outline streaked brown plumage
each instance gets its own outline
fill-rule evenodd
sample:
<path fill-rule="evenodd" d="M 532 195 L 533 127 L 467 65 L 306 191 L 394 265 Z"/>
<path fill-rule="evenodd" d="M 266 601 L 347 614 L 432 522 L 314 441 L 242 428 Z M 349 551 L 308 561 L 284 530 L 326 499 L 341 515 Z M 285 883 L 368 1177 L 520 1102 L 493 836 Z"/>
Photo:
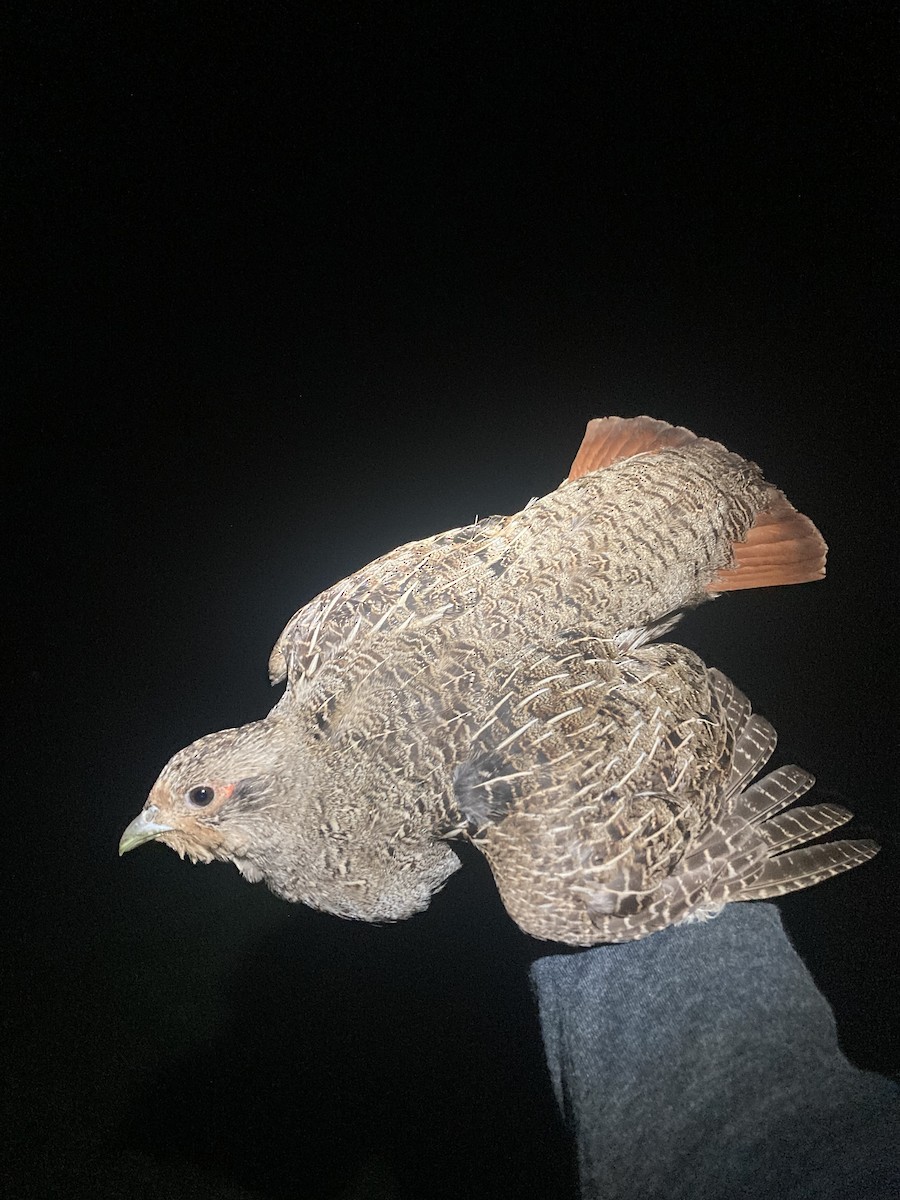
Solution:
<path fill-rule="evenodd" d="M 509 913 L 529 934 L 579 945 L 639 938 L 678 920 L 708 915 L 727 901 L 771 896 L 813 884 L 872 857 L 875 843 L 858 840 L 794 849 L 850 818 L 835 804 L 781 811 L 813 783 L 807 772 L 788 766 L 751 785 L 774 748 L 774 733 L 727 680 L 679 645 L 653 643 L 684 610 L 723 590 L 813 580 L 824 575 L 825 545 L 817 531 L 752 465 L 716 444 L 649 418 L 592 421 L 569 478 L 559 489 L 510 517 L 496 517 L 397 549 L 319 595 L 291 619 L 271 655 L 270 674 L 287 688 L 268 718 L 207 736 L 173 757 L 122 840 L 121 851 L 155 837 L 195 860 L 228 859 L 252 880 L 264 879 L 276 893 L 343 916 L 376 921 L 400 919 L 422 909 L 459 865 L 453 839 L 468 838 L 487 856 Z"/>

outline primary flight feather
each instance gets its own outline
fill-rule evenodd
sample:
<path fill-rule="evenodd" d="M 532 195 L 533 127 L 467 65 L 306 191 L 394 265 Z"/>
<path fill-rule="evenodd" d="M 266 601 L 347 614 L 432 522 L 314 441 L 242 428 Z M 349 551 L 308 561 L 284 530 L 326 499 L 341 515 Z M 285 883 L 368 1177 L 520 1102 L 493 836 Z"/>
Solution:
<path fill-rule="evenodd" d="M 726 590 L 811 581 L 823 577 L 826 547 L 818 531 L 750 462 L 684 429 L 645 418 L 592 420 L 566 482 L 510 517 L 495 517 L 396 549 L 324 592 L 293 616 L 271 653 L 270 675 L 287 688 L 266 719 L 204 737 L 172 757 L 120 844 L 120 853 L 155 838 L 194 860 L 226 859 L 285 898 L 350 918 L 387 922 L 421 911 L 460 864 L 452 843 L 467 838 L 487 857 L 509 914 L 533 936 L 580 945 L 638 939 L 679 920 L 708 916 L 729 901 L 773 896 L 815 883 L 871 858 L 878 846 L 860 839 L 797 848 L 851 818 L 845 809 L 829 804 L 789 808 L 813 783 L 809 773 L 787 766 L 753 783 L 774 748 L 775 734 L 731 683 L 682 646 L 654 641 L 688 608 Z"/>

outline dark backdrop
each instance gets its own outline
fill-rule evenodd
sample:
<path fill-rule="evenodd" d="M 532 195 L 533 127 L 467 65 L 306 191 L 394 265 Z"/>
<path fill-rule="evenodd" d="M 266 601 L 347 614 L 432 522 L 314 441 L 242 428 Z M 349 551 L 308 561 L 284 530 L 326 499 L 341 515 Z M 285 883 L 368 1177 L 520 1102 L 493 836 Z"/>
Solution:
<path fill-rule="evenodd" d="M 896 540 L 893 240 L 896 32 L 889 6 L 868 3 L 552 4 L 261 4 L 86 6 L 47 1 L 8 17 L 14 90 L 5 224 L 11 253 L 12 349 L 6 443 L 10 557 L 4 873 L 15 887 L 9 908 L 6 1090 L 11 1104 L 6 1169 L 26 1196 L 89 1188 L 94 1196 L 564 1197 L 565 1146 L 556 1124 L 525 976 L 530 959 L 551 949 L 524 938 L 503 913 L 483 864 L 472 862 L 420 918 L 389 930 L 357 926 L 286 905 L 222 865 L 193 869 L 157 846 L 118 861 L 115 843 L 171 752 L 203 733 L 261 716 L 272 701 L 265 658 L 287 617 L 321 589 L 396 544 L 524 504 L 562 479 L 590 416 L 646 413 L 688 426 L 756 460 L 821 527 L 832 549 L 825 584 L 727 597 L 688 618 L 677 635 L 734 678 L 781 732 L 778 758 L 814 769 L 820 794 L 856 811 L 855 830 L 885 843 L 875 863 L 782 903 L 789 931 L 836 1010 L 843 1046 L 859 1065 L 897 1072 L 893 651 Z"/>

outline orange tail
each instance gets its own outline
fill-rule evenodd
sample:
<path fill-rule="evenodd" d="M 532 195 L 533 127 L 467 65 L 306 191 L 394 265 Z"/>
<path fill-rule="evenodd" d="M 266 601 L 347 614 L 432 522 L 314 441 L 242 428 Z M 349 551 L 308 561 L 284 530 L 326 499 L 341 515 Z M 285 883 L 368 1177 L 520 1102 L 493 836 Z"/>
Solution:
<path fill-rule="evenodd" d="M 827 546 L 813 522 L 796 510 L 779 490 L 771 488 L 771 504 L 758 513 L 744 540 L 733 544 L 733 564 L 719 572 L 707 586 L 708 592 L 718 592 L 808 582 L 824 578 Z M 608 417 L 591 420 L 569 474 L 569 481 L 638 454 L 654 454 L 664 449 L 688 446 L 692 442 L 719 445 L 699 438 L 686 428 L 643 416 L 635 418 Z"/>

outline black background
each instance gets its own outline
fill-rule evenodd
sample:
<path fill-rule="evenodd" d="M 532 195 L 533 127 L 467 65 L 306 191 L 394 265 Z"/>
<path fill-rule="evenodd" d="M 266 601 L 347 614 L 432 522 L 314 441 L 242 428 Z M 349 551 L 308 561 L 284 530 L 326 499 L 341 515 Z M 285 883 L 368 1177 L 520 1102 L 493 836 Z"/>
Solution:
<path fill-rule="evenodd" d="M 153 4 L 132 11 L 52 2 L 26 5 L 9 19 L 13 89 L 5 216 L 13 306 L 6 460 L 11 549 L 4 874 L 10 880 L 6 1084 L 10 1105 L 5 1172 L 25 1195 L 354 1197 L 565 1196 L 566 1166 L 527 986 L 527 963 L 550 948 L 524 938 L 504 914 L 483 864 L 469 863 L 421 918 L 389 929 L 352 925 L 284 904 L 222 865 L 193 869 L 155 845 L 119 862 L 116 843 L 170 753 L 203 733 L 259 717 L 271 705 L 265 658 L 286 619 L 322 588 L 399 543 L 520 506 L 562 479 L 590 416 L 647 412 L 722 441 L 756 461 L 822 529 L 832 549 L 825 584 L 727 597 L 687 618 L 677 636 L 733 677 L 780 731 L 778 758 L 814 769 L 820 794 L 855 809 L 855 831 L 885 844 L 876 862 L 781 904 L 790 933 L 835 1008 L 843 1047 L 860 1066 L 900 1071 L 895 998 L 894 668 L 896 379 L 892 372 L 897 38 L 890 5 L 730 2 L 726 4 Z"/>

